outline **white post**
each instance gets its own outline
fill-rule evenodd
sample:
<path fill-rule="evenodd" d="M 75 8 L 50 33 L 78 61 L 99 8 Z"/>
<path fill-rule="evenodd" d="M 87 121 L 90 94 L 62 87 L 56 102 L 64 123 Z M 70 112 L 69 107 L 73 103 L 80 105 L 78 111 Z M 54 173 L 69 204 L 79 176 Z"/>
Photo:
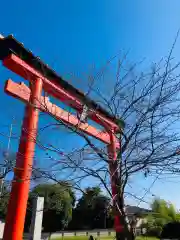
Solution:
<path fill-rule="evenodd" d="M 38 198 L 34 199 L 33 205 L 33 209 L 31 222 L 30 233 L 30 240 L 40 240 L 41 238 L 42 225 L 43 213 L 44 201 L 44 197 L 36 197 Z"/>

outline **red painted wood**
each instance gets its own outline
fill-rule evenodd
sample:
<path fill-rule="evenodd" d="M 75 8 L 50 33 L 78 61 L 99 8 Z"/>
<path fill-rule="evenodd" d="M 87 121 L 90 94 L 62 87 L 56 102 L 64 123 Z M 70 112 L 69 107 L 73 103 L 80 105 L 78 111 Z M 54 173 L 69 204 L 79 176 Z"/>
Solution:
<path fill-rule="evenodd" d="M 91 136 L 92 136 L 106 144 L 110 144 L 110 138 L 109 133 L 102 131 L 101 131 L 90 125 L 89 124 L 80 122 L 78 118 L 74 115 L 70 113 L 51 103 L 48 99 L 41 96 L 39 103 L 39 106 L 40 110 L 48 113 L 52 116 L 59 120 L 61 120 L 67 124 L 73 126 L 79 130 Z M 5 92 L 12 96 L 17 98 L 21 100 L 26 103 L 28 103 L 30 98 L 30 89 L 23 83 L 19 84 L 12 81 L 13 80 L 8 80 L 6 83 L 5 88 Z M 116 148 L 119 148 L 119 144 L 117 140 L 116 141 Z"/>
<path fill-rule="evenodd" d="M 38 99 L 40 98 L 42 90 L 42 80 L 37 78 L 32 86 L 32 90 L 31 99 L 29 100 L 30 104 L 27 104 L 24 118 L 21 137 L 16 161 L 16 165 L 14 173 L 14 179 L 12 183 L 10 198 L 8 205 L 8 209 L 6 217 L 6 221 L 3 238 L 5 240 L 23 240 L 23 233 L 25 217 L 26 213 L 27 203 L 29 192 L 30 182 L 33 162 L 35 146 L 36 142 L 35 142 L 37 130 L 39 113 L 38 109 L 33 106 L 38 106 Z"/>
<path fill-rule="evenodd" d="M 114 227 L 116 231 L 116 233 L 119 233 L 123 231 L 123 225 L 122 227 L 120 216 L 121 216 L 119 211 L 117 207 L 118 201 L 118 188 L 119 182 L 118 184 L 119 174 L 119 166 L 117 160 L 117 154 L 116 143 L 116 139 L 113 129 L 110 134 L 110 143 L 107 148 L 108 152 L 109 160 L 109 167 L 110 171 L 111 185 L 113 201 L 113 205 L 115 212 L 114 223 Z"/>
<path fill-rule="evenodd" d="M 55 83 L 54 83 L 43 76 L 37 71 L 30 66 L 20 58 L 13 54 L 12 54 L 3 60 L 3 65 L 20 76 L 29 81 L 32 81 L 38 77 L 42 79 L 43 81 L 43 87 L 46 92 L 51 95 L 71 106 L 77 110 L 82 111 L 84 103 L 81 102 L 77 97 L 72 95 L 68 90 L 65 90 L 60 86 Z M 98 111 L 92 110 L 90 110 L 89 115 L 89 117 L 101 125 L 105 125 L 109 127 L 119 131 L 119 126 L 116 124 L 111 120 L 101 115 Z"/>
<path fill-rule="evenodd" d="M 22 130 L 15 171 L 15 176 L 12 187 L 4 233 L 3 240 L 21 240 L 22 238 L 24 223 L 29 188 L 32 162 L 34 151 L 38 119 L 38 108 L 42 111 L 48 112 L 49 114 L 58 119 L 63 121 L 69 125 L 76 127 L 81 131 L 100 140 L 108 145 L 108 152 L 110 161 L 114 161 L 112 165 L 110 162 L 110 169 L 112 192 L 115 205 L 115 199 L 118 189 L 117 181 L 118 177 L 117 172 L 117 148 L 120 148 L 119 143 L 115 136 L 115 131 L 122 131 L 116 123 L 111 119 L 103 115 L 98 111 L 90 109 L 88 117 L 100 124 L 106 129 L 106 132 L 101 131 L 85 123 L 80 122 L 78 118 L 55 105 L 51 103 L 48 99 L 41 96 L 42 85 L 43 83 L 43 89 L 49 94 L 71 106 L 78 111 L 82 111 L 84 103 L 79 100 L 76 96 L 72 95 L 69 91 L 64 89 L 60 86 L 41 75 L 41 74 L 18 57 L 12 54 L 7 57 L 3 62 L 3 65 L 27 80 L 30 81 L 32 87 L 31 91 L 25 84 L 19 84 L 15 83 L 11 80 L 8 80 L 5 87 L 5 91 L 10 95 L 19 99 L 27 104 Z M 122 231 L 122 225 L 120 221 L 120 213 L 116 210 L 115 223 L 115 228 L 117 233 Z"/>

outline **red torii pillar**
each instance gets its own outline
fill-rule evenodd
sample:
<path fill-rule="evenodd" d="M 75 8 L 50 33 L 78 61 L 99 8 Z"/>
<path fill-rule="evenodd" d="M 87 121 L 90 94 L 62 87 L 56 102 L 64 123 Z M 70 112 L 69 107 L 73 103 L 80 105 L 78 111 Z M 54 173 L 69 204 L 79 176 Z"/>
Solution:
<path fill-rule="evenodd" d="M 25 114 L 22 127 L 22 131 L 20 141 L 16 162 L 16 166 L 14 170 L 14 179 L 12 182 L 12 186 L 7 215 L 3 238 L 4 239 L 20 240 L 23 239 L 23 233 L 25 217 L 26 213 L 27 203 L 29 192 L 30 183 L 33 161 L 36 135 L 37 131 L 39 110 L 35 107 L 38 107 L 38 100 L 41 95 L 42 91 L 42 79 L 36 79 L 32 85 L 31 83 L 31 95 L 30 104 L 27 104 L 25 111 Z"/>
<path fill-rule="evenodd" d="M 27 104 L 26 107 L 18 153 L 17 155 L 16 166 L 14 170 L 14 176 L 8 208 L 4 232 L 3 239 L 6 240 L 19 240 L 23 239 L 23 233 L 29 190 L 32 167 L 38 123 L 38 118 L 39 110 L 48 112 L 58 119 L 63 121 L 72 126 L 78 127 L 82 131 L 100 140 L 108 145 L 108 149 L 109 159 L 117 162 L 117 156 L 116 149 L 120 148 L 119 143 L 115 136 L 114 124 L 110 125 L 108 132 L 101 131 L 85 123 L 80 123 L 77 117 L 65 111 L 51 103 L 41 95 L 43 88 L 51 85 L 50 93 L 52 94 L 58 90 L 59 92 L 63 91 L 57 85 L 53 88 L 51 83 L 37 72 L 33 68 L 16 56 L 12 55 L 2 61 L 4 65 L 8 68 L 26 79 L 27 79 L 27 72 L 30 77 L 30 89 L 24 84 L 19 84 L 15 83 L 11 80 L 8 80 L 5 89 L 7 93 L 21 100 Z M 118 192 L 117 180 L 118 174 L 117 164 L 110 165 L 111 181 L 113 201 L 115 206 L 116 197 Z M 118 236 L 123 230 L 120 220 L 120 214 L 116 208 L 115 223 L 115 229 Z M 100 119 L 100 124 L 106 126 L 107 130 L 107 120 L 99 114 L 97 114 L 96 118 Z"/>

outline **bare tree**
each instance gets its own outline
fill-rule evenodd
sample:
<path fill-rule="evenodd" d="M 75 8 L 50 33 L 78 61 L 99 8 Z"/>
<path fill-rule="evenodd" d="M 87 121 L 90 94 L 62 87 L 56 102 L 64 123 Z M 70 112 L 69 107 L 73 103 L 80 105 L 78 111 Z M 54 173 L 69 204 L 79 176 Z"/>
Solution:
<path fill-rule="evenodd" d="M 122 130 L 122 119 L 125 124 L 122 132 L 115 135 L 119 140 L 121 147 L 117 157 L 117 170 L 119 174 L 117 182 L 119 191 L 116 200 L 126 234 L 128 238 L 132 237 L 132 231 L 128 224 L 126 216 L 124 197 L 127 185 L 132 176 L 142 171 L 145 177 L 152 175 L 157 177 L 160 175 L 168 176 L 168 174 L 179 174 L 179 144 L 180 136 L 177 127 L 180 111 L 180 99 L 179 95 L 180 87 L 179 74 L 178 72 L 180 63 L 175 63 L 172 57 L 172 53 L 175 43 L 166 59 L 152 65 L 151 69 L 146 73 L 140 73 L 135 69 L 140 66 L 135 64 L 126 69 L 126 59 L 119 60 L 115 84 L 110 97 L 104 95 L 99 88 L 91 86 L 91 93 L 94 92 L 100 97 L 101 102 L 116 118 L 120 118 L 119 126 Z M 109 159 L 105 150 L 102 145 L 91 139 L 77 129 L 72 129 L 85 139 L 86 145 L 81 149 L 76 150 L 70 153 L 64 153 L 56 168 L 57 173 L 59 168 L 66 168 L 71 170 L 67 179 L 71 181 L 76 187 L 81 188 L 81 181 L 86 177 L 92 176 L 96 178 L 112 197 L 110 187 L 110 180 L 108 176 L 111 174 L 109 170 L 109 164 L 115 164 Z M 58 147 L 51 145 L 48 150 L 59 153 L 61 152 Z M 56 174 L 50 171 L 48 177 L 58 181 Z M 57 125 L 67 125 L 62 122 Z M 143 201 L 142 197 L 139 201 Z"/>
<path fill-rule="evenodd" d="M 62 181 L 62 177 L 58 174 L 65 170 L 64 177 L 66 181 L 70 182 L 75 189 L 82 190 L 81 183 L 86 178 L 92 177 L 96 178 L 101 185 L 111 197 L 115 204 L 119 212 L 124 229 L 124 237 L 130 239 L 134 238 L 133 227 L 130 227 L 125 209 L 125 194 L 128 194 L 127 187 L 131 178 L 138 173 L 143 173 L 145 178 L 152 174 L 157 178 L 161 175 L 167 176 L 170 174 L 179 174 L 179 167 L 180 163 L 179 156 L 179 145 L 180 135 L 177 126 L 180 114 L 180 99 L 179 94 L 180 88 L 179 61 L 177 64 L 172 57 L 172 53 L 177 39 L 177 37 L 167 58 L 159 62 L 152 65 L 149 71 L 139 73 L 138 69 L 140 64 L 133 64 L 127 68 L 127 55 L 120 59 L 118 57 L 112 58 L 118 60 L 116 76 L 115 81 L 111 80 L 112 87 L 106 95 L 102 92 L 100 87 L 95 84 L 96 80 L 105 76 L 106 70 L 113 61 L 108 62 L 95 77 L 91 78 L 88 94 L 96 95 L 101 105 L 115 117 L 118 121 L 120 131 L 115 133 L 119 141 L 121 147 L 118 152 L 116 162 L 109 158 L 106 149 L 101 143 L 90 138 L 77 127 L 72 127 L 56 118 L 54 123 L 49 123 L 43 128 L 39 129 L 36 141 L 37 145 L 44 150 L 48 151 L 50 162 L 54 162 L 51 169 L 44 169 L 39 168 L 40 176 L 57 182 Z M 62 151 L 60 147 L 50 144 L 45 144 L 40 137 L 41 131 L 47 131 L 55 127 L 60 130 L 62 126 L 68 128 L 72 133 L 76 133 L 84 139 L 85 144 L 82 148 L 74 150 L 68 153 Z M 118 173 L 116 181 L 118 192 L 114 200 L 111 193 L 110 186 L 112 174 L 109 169 L 109 165 L 114 165 Z M 53 117 L 51 112 L 46 109 L 46 113 Z M 55 159 L 54 154 L 57 154 L 59 160 Z M 138 200 L 143 201 L 144 196 Z M 52 151 L 53 157 L 50 156 Z"/>

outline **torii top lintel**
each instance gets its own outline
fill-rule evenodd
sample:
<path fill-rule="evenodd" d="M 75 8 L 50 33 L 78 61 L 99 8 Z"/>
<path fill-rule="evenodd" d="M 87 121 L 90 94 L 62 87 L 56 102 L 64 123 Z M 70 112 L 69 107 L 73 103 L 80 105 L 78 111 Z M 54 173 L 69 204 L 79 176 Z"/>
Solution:
<path fill-rule="evenodd" d="M 46 64 L 41 61 L 40 58 L 33 55 L 32 52 L 24 48 L 23 44 L 19 42 L 11 35 L 5 37 L 0 37 L 0 60 L 2 60 L 4 65 L 9 69 L 9 62 L 11 62 L 12 70 L 21 76 L 28 80 L 28 76 L 25 76 L 25 72 L 29 70 L 28 74 L 35 74 L 33 75 L 39 77 L 43 76 L 43 78 L 48 79 L 49 83 L 45 89 L 49 93 L 79 111 L 82 111 L 82 108 L 85 104 L 91 111 L 91 114 L 87 116 L 102 125 L 102 119 L 107 124 L 114 128 L 115 131 L 119 131 L 123 126 L 123 121 L 116 118 L 94 101 L 89 98 L 82 92 L 74 87 L 70 84 L 64 80 L 53 70 Z M 23 65 L 25 71 L 24 72 L 17 70 L 16 65 L 16 56 L 24 62 L 27 63 L 27 67 Z M 55 91 L 60 88 L 62 89 L 61 94 L 59 94 Z M 30 65 L 31 69 L 28 69 Z M 17 64 L 21 64 L 20 62 Z"/>

